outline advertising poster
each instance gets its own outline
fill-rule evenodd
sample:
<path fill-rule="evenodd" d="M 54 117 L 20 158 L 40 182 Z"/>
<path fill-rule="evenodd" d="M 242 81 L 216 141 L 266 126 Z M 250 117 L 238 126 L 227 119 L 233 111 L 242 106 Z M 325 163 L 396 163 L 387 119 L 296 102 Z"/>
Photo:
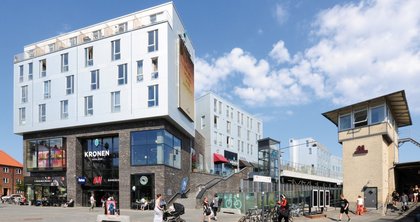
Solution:
<path fill-rule="evenodd" d="M 179 108 L 186 116 L 192 123 L 194 119 L 194 65 L 192 61 L 191 56 L 187 49 L 185 45 L 184 41 L 180 36 L 179 41 Z"/>

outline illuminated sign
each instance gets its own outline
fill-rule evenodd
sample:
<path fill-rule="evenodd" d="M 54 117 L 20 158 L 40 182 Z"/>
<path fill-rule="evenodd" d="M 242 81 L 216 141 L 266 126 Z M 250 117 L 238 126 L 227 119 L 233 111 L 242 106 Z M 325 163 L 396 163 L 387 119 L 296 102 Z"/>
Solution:
<path fill-rule="evenodd" d="M 357 147 L 355 152 L 353 153 L 357 155 L 358 154 L 367 154 L 368 152 L 367 148 L 366 150 L 364 145 L 361 145 Z"/>
<path fill-rule="evenodd" d="M 88 151 L 84 152 L 84 156 L 85 158 L 92 157 L 90 158 L 102 157 L 106 157 L 110 155 L 110 151 L 108 150 L 104 150 L 100 151 Z"/>
<path fill-rule="evenodd" d="M 86 182 L 86 177 L 78 177 L 77 180 L 78 183 L 81 184 L 85 184 Z"/>
<path fill-rule="evenodd" d="M 96 185 L 101 185 L 102 183 L 102 176 L 97 176 L 93 178 L 93 184 Z"/>

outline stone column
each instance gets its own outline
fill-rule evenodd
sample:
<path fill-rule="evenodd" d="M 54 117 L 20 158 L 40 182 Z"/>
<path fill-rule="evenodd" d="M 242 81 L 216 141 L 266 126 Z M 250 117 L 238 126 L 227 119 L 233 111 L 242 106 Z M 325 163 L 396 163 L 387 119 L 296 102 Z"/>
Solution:
<path fill-rule="evenodd" d="M 131 183 L 131 172 L 130 149 L 130 130 L 124 130 L 119 132 L 119 193 L 120 209 L 129 209 L 131 205 L 131 192 L 133 192 L 130 187 Z"/>
<path fill-rule="evenodd" d="M 82 146 L 79 140 L 75 136 L 67 137 L 66 143 L 67 147 L 67 169 L 66 173 L 67 185 L 67 199 L 73 199 L 76 206 L 82 206 L 82 191 L 81 186 L 77 182 L 77 177 L 82 175 Z"/>

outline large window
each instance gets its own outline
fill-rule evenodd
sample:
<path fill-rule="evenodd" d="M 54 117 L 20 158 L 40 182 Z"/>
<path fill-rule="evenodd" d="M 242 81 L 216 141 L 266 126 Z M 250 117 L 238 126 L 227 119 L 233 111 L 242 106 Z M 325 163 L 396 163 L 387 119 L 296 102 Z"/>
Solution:
<path fill-rule="evenodd" d="M 159 102 L 158 91 L 158 85 L 153 85 L 148 87 L 148 107 L 151 107 L 158 106 Z"/>
<path fill-rule="evenodd" d="M 122 65 L 118 65 L 118 85 L 123 85 L 127 84 L 127 64 L 120 64 Z"/>
<path fill-rule="evenodd" d="M 85 102 L 84 100 L 85 106 L 85 116 L 89 116 L 93 115 L 93 96 L 87 96 L 84 98 Z"/>
<path fill-rule="evenodd" d="M 112 58 L 110 58 L 114 61 L 115 60 L 119 60 L 121 58 L 120 45 L 120 41 L 119 39 L 117 40 L 111 41 L 112 47 Z"/>
<path fill-rule="evenodd" d="M 111 92 L 111 112 L 120 112 L 121 107 L 120 102 L 120 91 L 115 91 L 117 92 Z"/>
<path fill-rule="evenodd" d="M 385 107 L 382 105 L 377 107 L 371 108 L 371 124 L 379 123 L 385 120 Z"/>
<path fill-rule="evenodd" d="M 40 104 L 39 107 L 39 122 L 45 122 L 46 120 L 46 104 Z"/>
<path fill-rule="evenodd" d="M 140 82 L 138 81 L 143 81 L 143 60 L 139 60 L 138 62 L 137 60 L 137 81 Z"/>
<path fill-rule="evenodd" d="M 152 58 L 152 68 L 151 79 L 157 79 L 159 75 L 158 68 L 159 70 L 158 65 L 158 57 L 154 57 L 156 58 Z"/>
<path fill-rule="evenodd" d="M 68 100 L 62 100 L 64 101 L 60 101 L 60 118 L 63 119 L 67 119 L 68 117 Z"/>
<path fill-rule="evenodd" d="M 23 65 L 20 65 L 19 68 L 19 82 L 23 82 L 24 78 L 24 69 Z"/>
<path fill-rule="evenodd" d="M 61 55 L 61 72 L 67 72 L 69 70 L 68 57 L 68 53 L 65 53 Z"/>
<path fill-rule="evenodd" d="M 131 165 L 156 165 L 161 164 L 181 169 L 181 140 L 174 136 L 166 130 L 152 130 L 148 131 L 131 132 Z"/>
<path fill-rule="evenodd" d="M 40 60 L 39 63 L 40 74 L 40 78 L 43 77 L 47 76 L 46 75 L 47 67 L 47 63 L 46 59 L 42 59 L 44 60 Z"/>
<path fill-rule="evenodd" d="M 51 80 L 46 80 L 48 81 L 44 81 L 44 99 L 49 99 L 51 96 Z"/>
<path fill-rule="evenodd" d="M 33 63 L 31 62 L 32 63 L 28 63 L 28 80 L 32 80 L 33 78 Z"/>
<path fill-rule="evenodd" d="M 26 121 L 26 108 L 22 107 L 24 108 L 19 108 L 19 124 L 21 125 L 25 125 Z"/>
<path fill-rule="evenodd" d="M 21 103 L 25 103 L 28 102 L 28 86 L 26 85 L 24 86 L 22 86 L 21 89 Z"/>
<path fill-rule="evenodd" d="M 93 66 L 93 48 L 92 46 L 90 47 L 85 48 L 85 65 L 86 67 L 91 66 Z"/>
<path fill-rule="evenodd" d="M 351 115 L 349 114 L 344 115 L 340 116 L 339 121 L 339 130 L 343 130 L 350 129 L 352 127 L 351 120 Z"/>
<path fill-rule="evenodd" d="M 45 170 L 55 170 L 53 169 L 61 170 L 66 167 L 66 157 L 65 140 L 62 138 L 50 138 L 52 139 L 35 140 L 29 141 L 29 143 L 26 154 L 26 162 L 28 171 Z"/>
<path fill-rule="evenodd" d="M 148 34 L 148 52 L 150 52 L 157 51 L 158 49 L 158 30 L 152 30 L 154 31 L 149 31 Z"/>
<path fill-rule="evenodd" d="M 91 90 L 94 90 L 99 89 L 99 70 L 93 70 L 95 71 L 91 71 Z"/>
<path fill-rule="evenodd" d="M 66 95 L 69 95 L 74 93 L 74 75 L 70 75 L 72 76 L 66 76 Z"/>

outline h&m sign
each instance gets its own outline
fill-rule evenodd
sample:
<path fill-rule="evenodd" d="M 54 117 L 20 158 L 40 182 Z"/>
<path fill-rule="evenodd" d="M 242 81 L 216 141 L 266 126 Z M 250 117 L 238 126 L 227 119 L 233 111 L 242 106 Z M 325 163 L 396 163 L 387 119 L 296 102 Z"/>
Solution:
<path fill-rule="evenodd" d="M 357 147 L 354 153 L 355 155 L 362 154 L 367 154 L 368 152 L 367 148 L 366 150 L 364 145 L 360 145 L 358 146 Z"/>

